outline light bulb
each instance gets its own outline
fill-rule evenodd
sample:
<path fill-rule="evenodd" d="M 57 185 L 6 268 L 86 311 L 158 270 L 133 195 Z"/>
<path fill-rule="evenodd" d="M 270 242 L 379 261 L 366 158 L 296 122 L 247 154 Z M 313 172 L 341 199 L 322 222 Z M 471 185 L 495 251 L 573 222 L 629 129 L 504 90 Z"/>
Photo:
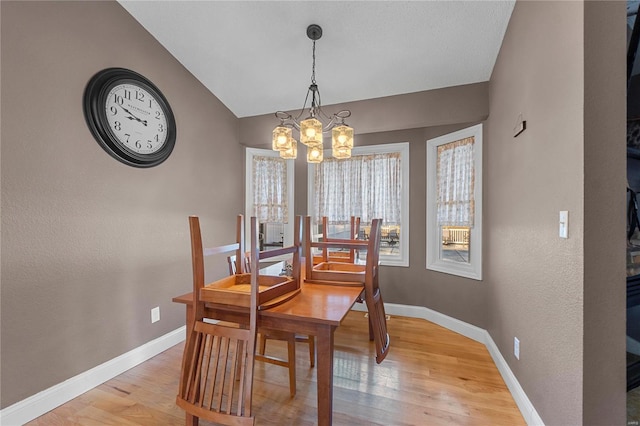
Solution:
<path fill-rule="evenodd" d="M 306 136 L 311 139 L 315 138 L 315 135 L 316 133 L 314 128 L 307 128 L 306 131 Z"/>

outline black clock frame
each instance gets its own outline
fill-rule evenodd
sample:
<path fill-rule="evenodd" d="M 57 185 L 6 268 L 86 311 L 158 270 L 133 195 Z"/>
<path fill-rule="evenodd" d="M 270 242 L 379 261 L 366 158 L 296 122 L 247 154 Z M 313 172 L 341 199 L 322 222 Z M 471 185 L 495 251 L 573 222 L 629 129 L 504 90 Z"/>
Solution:
<path fill-rule="evenodd" d="M 110 155 L 121 162 L 130 166 L 144 168 L 157 166 L 168 158 L 174 148 L 176 137 L 176 127 L 175 118 L 168 102 L 160 90 L 150 81 L 145 77 L 133 71 L 122 68 L 107 68 L 95 74 L 88 83 L 85 89 L 83 100 L 84 115 L 88 126 L 99 145 Z M 152 154 L 140 154 L 128 149 L 119 142 L 109 127 L 104 106 L 106 98 L 113 87 L 125 83 L 132 83 L 140 86 L 154 96 L 164 113 L 167 121 L 167 137 L 164 145 L 156 152 Z"/>

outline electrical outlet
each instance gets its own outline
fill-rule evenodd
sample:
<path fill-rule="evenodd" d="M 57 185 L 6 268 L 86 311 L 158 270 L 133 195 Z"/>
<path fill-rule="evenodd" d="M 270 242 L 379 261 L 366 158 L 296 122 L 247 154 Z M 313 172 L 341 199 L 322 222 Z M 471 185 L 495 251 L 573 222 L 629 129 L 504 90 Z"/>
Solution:
<path fill-rule="evenodd" d="M 160 320 L 160 308 L 158 307 L 156 307 L 151 310 L 151 322 L 154 323 Z"/>
<path fill-rule="evenodd" d="M 519 360 L 520 352 L 520 342 L 518 338 L 516 337 L 514 337 L 514 353 L 515 357 Z"/>

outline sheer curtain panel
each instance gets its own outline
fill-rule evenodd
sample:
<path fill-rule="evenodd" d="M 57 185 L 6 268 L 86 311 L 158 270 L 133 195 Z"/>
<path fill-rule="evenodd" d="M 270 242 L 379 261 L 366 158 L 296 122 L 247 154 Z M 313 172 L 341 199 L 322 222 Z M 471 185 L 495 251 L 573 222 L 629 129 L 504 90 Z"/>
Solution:
<path fill-rule="evenodd" d="M 287 169 L 285 160 L 277 157 L 253 156 L 253 213 L 258 219 L 260 223 L 274 222 L 283 223 L 288 223 L 287 182 Z"/>
<path fill-rule="evenodd" d="M 437 224 L 441 226 L 459 226 L 472 227 L 474 222 L 474 161 L 473 157 L 474 137 L 470 137 L 438 146 L 437 151 Z"/>
<path fill-rule="evenodd" d="M 316 165 L 314 178 L 315 182 L 314 222 L 319 223 L 322 217 L 326 216 L 335 224 L 349 224 L 351 216 L 359 216 L 363 223 L 368 223 L 375 218 L 383 218 L 385 224 L 401 224 L 402 179 L 401 172 L 401 154 L 397 152 L 353 156 L 348 159 L 327 159 L 321 163 Z"/>

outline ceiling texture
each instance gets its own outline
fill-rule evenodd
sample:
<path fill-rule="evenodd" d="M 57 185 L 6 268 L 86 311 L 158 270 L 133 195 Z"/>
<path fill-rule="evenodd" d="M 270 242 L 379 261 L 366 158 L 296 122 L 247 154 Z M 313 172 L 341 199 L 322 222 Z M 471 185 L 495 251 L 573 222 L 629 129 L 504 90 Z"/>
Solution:
<path fill-rule="evenodd" d="M 322 106 L 480 82 L 489 81 L 514 5 L 514 1 L 133 1 L 119 0 L 120 4 L 180 62 L 239 118 L 273 113 L 278 110 L 293 111 L 301 109 L 311 80 L 312 62 L 312 41 L 305 35 L 308 24 L 319 24 L 324 34 L 316 43 L 316 81 L 320 90 Z"/>

